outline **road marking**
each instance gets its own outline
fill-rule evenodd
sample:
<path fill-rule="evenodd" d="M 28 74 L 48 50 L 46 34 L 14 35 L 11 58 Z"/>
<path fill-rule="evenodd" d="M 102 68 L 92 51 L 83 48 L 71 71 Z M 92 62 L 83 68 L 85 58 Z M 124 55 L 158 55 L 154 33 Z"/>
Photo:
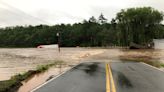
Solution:
<path fill-rule="evenodd" d="M 65 73 L 71 71 L 72 70 L 77 66 L 81 64 L 80 62 L 79 64 L 78 64 L 74 66 L 68 70 L 64 72 L 63 72 L 55 77 L 49 80 L 38 86 L 30 91 L 31 92 L 33 92 L 37 90 L 47 84 L 55 79 L 56 79 L 61 76 Z"/>
<path fill-rule="evenodd" d="M 110 82 L 109 69 L 108 64 L 106 64 L 106 92 L 110 92 Z"/>
<path fill-rule="evenodd" d="M 111 77 L 109 78 L 111 78 L 112 86 L 112 92 L 116 92 L 116 89 L 113 77 L 110 65 L 109 66 L 109 72 Z"/>
<path fill-rule="evenodd" d="M 111 90 L 112 88 L 111 92 L 116 92 L 115 84 L 114 81 L 111 69 L 110 65 L 108 63 L 107 67 L 108 65 L 109 72 L 111 83 Z"/>
<path fill-rule="evenodd" d="M 144 62 L 140 62 L 140 63 L 150 67 L 160 71 L 163 72 L 164 72 L 164 71 L 159 69 L 159 68 L 153 66 L 145 63 Z"/>

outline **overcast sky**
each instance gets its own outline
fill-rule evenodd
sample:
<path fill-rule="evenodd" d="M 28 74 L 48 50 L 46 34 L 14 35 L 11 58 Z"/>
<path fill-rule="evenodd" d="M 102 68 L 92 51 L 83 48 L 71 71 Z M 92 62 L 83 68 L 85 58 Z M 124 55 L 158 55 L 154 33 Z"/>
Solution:
<path fill-rule="evenodd" d="M 29 25 L 46 24 L 51 25 L 63 23 L 71 23 L 80 22 L 84 20 L 85 19 L 89 19 L 89 17 L 93 16 L 98 17 L 102 12 L 106 18 L 110 21 L 111 19 L 115 17 L 116 13 L 123 9 L 131 7 L 137 7 L 150 6 L 160 11 L 164 12 L 164 0 L 0 0 L 0 27 L 10 26 L 21 25 Z"/>

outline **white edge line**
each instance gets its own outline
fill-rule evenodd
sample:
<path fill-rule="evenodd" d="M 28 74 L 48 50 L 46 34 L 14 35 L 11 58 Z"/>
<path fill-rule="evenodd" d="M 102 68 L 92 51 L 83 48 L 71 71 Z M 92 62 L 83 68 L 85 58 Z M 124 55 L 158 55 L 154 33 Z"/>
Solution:
<path fill-rule="evenodd" d="M 159 68 L 153 66 L 145 63 L 143 62 L 139 62 L 141 63 L 148 66 L 153 68 L 162 72 L 164 72 L 164 71 L 159 69 Z"/>
<path fill-rule="evenodd" d="M 36 87 L 29 92 L 33 92 L 45 85 L 57 78 L 64 74 L 65 73 L 71 70 L 77 66 L 81 64 L 80 62 L 79 64 L 78 64 L 66 71 L 62 73 L 51 79 Z"/>

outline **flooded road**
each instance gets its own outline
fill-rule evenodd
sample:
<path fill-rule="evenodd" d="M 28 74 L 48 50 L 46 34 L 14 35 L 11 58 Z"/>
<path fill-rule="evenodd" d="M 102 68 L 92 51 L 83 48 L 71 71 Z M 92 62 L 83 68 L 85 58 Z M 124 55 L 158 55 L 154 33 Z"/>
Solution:
<path fill-rule="evenodd" d="M 57 49 L 44 49 L 30 48 L 26 48 L 8 49 L 0 48 L 0 80 L 5 80 L 10 79 L 10 77 L 14 75 L 19 73 L 23 73 L 29 70 L 33 70 L 34 69 L 39 65 L 45 64 L 52 63 L 56 60 L 62 60 L 68 64 L 71 65 L 75 65 L 81 62 L 87 62 L 94 61 L 101 62 L 103 61 L 108 62 L 114 60 L 118 60 L 121 58 L 119 57 L 128 58 L 134 58 L 139 59 L 159 61 L 164 63 L 164 50 L 129 50 L 113 49 L 109 49 L 93 48 L 95 49 L 89 48 L 61 48 L 61 53 L 59 53 Z"/>
<path fill-rule="evenodd" d="M 33 70 L 34 69 L 39 65 L 47 64 L 52 63 L 57 60 L 61 60 L 65 62 L 70 65 L 74 65 L 79 63 L 80 61 L 89 56 L 90 56 L 102 53 L 104 52 L 104 50 L 98 49 L 93 49 L 75 48 L 61 48 L 61 52 L 59 54 L 58 49 L 47 49 L 29 48 L 20 48 L 12 49 L 4 48 L 0 48 L 0 80 L 6 80 L 10 79 L 10 77 L 16 74 L 23 73 L 29 70 Z"/>
<path fill-rule="evenodd" d="M 82 62 L 120 62 L 120 57 L 136 58 L 138 59 L 139 58 L 149 60 L 158 60 L 162 62 L 164 62 L 164 50 L 136 50 L 116 49 L 111 49 L 91 48 L 61 48 L 61 53 L 59 53 L 57 49 L 47 49 L 27 48 L 7 49 L 0 48 L 0 53 L 0 80 L 5 80 L 10 79 L 10 77 L 14 75 L 19 73 L 23 73 L 29 70 L 35 70 L 38 65 L 42 65 L 52 63 L 57 60 L 62 60 L 66 62 L 67 66 L 72 65 L 76 65 Z M 23 86 L 19 89 L 19 92 L 25 92 L 29 90 L 30 90 L 46 81 L 49 77 L 53 77 L 59 74 L 60 73 L 58 68 L 52 68 L 46 72 L 42 73 L 43 74 L 36 75 L 23 82 Z M 65 71 L 71 67 L 64 67 L 67 68 L 62 70 Z M 125 77 L 124 75 L 120 73 L 120 75 L 118 72 L 119 76 Z M 126 80 L 125 81 L 129 84 L 126 84 L 130 86 L 132 85 Z M 90 73 L 91 72 L 90 70 L 86 70 L 86 72 Z M 90 66 L 92 67 L 97 67 L 95 66 Z M 94 69 L 93 70 L 96 71 L 96 68 Z"/>
<path fill-rule="evenodd" d="M 31 91 L 34 92 L 163 92 L 164 90 L 164 72 L 157 69 L 151 66 L 147 65 L 143 63 L 131 62 L 113 62 L 107 63 L 91 62 L 86 62 L 88 63 L 83 63 L 78 65 L 67 72 L 58 77 L 46 82 L 42 85 Z M 108 65 L 111 67 L 106 67 L 106 65 Z M 108 87 L 107 84 L 106 84 L 109 80 Z"/>

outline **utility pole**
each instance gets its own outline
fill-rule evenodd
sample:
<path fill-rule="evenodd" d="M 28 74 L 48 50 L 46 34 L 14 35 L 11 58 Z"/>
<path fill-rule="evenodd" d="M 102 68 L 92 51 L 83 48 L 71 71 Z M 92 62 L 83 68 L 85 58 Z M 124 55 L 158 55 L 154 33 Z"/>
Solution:
<path fill-rule="evenodd" d="M 57 36 L 58 42 L 58 50 L 60 53 L 60 35 L 58 31 L 56 35 Z"/>

